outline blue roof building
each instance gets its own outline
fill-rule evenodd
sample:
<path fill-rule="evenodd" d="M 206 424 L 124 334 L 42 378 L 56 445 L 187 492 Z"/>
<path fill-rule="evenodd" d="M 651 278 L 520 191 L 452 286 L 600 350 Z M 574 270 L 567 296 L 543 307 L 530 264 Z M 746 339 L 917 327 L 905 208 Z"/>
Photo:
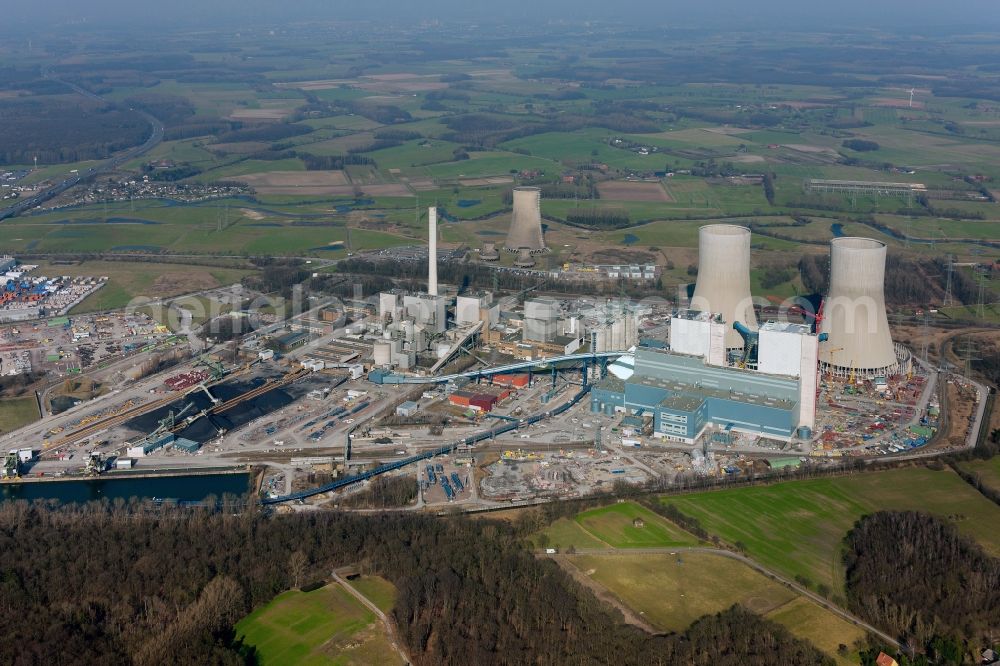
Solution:
<path fill-rule="evenodd" d="M 709 426 L 746 432 L 783 440 L 791 440 L 799 421 L 799 382 L 797 378 L 762 374 L 742 369 L 707 365 L 700 357 L 679 354 L 646 347 L 636 349 L 635 374 L 624 380 L 610 375 L 595 385 L 591 393 L 591 411 L 609 414 L 619 411 L 631 414 L 645 412 L 654 416 L 654 435 L 691 444 Z"/>

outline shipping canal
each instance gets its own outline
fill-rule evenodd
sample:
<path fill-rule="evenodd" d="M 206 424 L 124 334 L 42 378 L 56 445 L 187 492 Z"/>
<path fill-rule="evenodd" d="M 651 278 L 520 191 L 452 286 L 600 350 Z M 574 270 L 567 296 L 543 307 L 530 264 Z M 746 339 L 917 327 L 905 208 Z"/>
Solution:
<path fill-rule="evenodd" d="M 250 474 L 243 472 L 178 476 L 174 475 L 131 477 L 114 477 L 106 476 L 99 478 L 61 481 L 31 481 L 0 484 L 0 501 L 21 499 L 30 501 L 54 499 L 61 503 L 79 503 L 105 499 L 112 500 L 120 498 L 127 500 L 134 497 L 145 500 L 158 499 L 197 502 L 211 496 L 221 499 L 224 494 L 246 497 L 249 491 Z"/>

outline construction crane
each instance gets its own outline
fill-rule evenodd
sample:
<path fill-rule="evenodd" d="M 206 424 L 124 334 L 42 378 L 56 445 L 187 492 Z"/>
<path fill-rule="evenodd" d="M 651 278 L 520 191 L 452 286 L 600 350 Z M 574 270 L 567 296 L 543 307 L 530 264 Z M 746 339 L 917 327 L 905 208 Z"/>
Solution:
<path fill-rule="evenodd" d="M 794 305 L 788 308 L 788 312 L 801 315 L 805 319 L 812 319 L 813 323 L 812 328 L 814 332 L 819 332 L 821 323 L 824 317 L 823 312 L 825 301 L 825 299 L 820 301 L 819 307 L 815 314 L 800 306 Z"/>
<path fill-rule="evenodd" d="M 158 421 L 158 427 L 148 437 L 150 439 L 167 432 L 171 431 L 175 426 L 178 420 L 196 405 L 192 402 L 188 402 L 180 412 L 175 414 L 173 410 L 169 411 L 166 417 Z"/>
<path fill-rule="evenodd" d="M 225 367 L 221 362 L 216 362 L 203 356 L 202 355 L 195 364 L 196 366 L 201 365 L 207 368 L 212 374 L 212 379 L 213 381 L 221 379 L 227 374 Z"/>

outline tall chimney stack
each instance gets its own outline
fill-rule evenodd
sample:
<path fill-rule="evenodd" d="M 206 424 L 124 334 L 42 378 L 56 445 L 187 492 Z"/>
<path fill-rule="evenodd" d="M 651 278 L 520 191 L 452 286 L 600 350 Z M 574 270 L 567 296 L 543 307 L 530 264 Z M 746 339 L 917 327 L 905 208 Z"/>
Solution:
<path fill-rule="evenodd" d="M 428 258 L 428 294 L 434 296 L 438 296 L 437 259 L 437 208 L 433 206 L 428 209 L 429 213 L 429 235 Z"/>

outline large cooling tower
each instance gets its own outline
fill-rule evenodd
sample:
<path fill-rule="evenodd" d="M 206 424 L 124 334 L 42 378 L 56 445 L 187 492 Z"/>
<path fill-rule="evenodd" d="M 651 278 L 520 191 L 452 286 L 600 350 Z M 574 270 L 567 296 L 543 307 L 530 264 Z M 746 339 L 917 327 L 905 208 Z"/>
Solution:
<path fill-rule="evenodd" d="M 722 314 L 727 326 L 725 344 L 727 348 L 742 348 L 743 340 L 739 333 L 732 328 L 732 323 L 741 322 L 752 330 L 756 330 L 757 323 L 751 298 L 749 274 L 750 266 L 750 245 L 751 233 L 748 228 L 732 225 L 719 224 L 703 226 L 699 230 L 699 254 L 698 271 L 694 293 L 691 302 L 691 309 Z"/>
<path fill-rule="evenodd" d="M 540 209 L 540 189 L 535 187 L 516 187 L 513 191 L 513 211 L 511 225 L 504 248 L 510 252 L 518 252 L 524 248 L 532 253 L 543 252 L 545 248 L 542 232 Z"/>
<path fill-rule="evenodd" d="M 820 351 L 820 361 L 837 374 L 844 375 L 853 371 L 864 378 L 890 371 L 896 366 L 897 361 L 887 319 L 884 298 L 884 281 L 887 246 L 880 241 L 858 237 L 842 237 L 831 240 L 831 269 L 829 291 L 823 306 L 823 318 L 819 329 L 828 336 Z"/>

